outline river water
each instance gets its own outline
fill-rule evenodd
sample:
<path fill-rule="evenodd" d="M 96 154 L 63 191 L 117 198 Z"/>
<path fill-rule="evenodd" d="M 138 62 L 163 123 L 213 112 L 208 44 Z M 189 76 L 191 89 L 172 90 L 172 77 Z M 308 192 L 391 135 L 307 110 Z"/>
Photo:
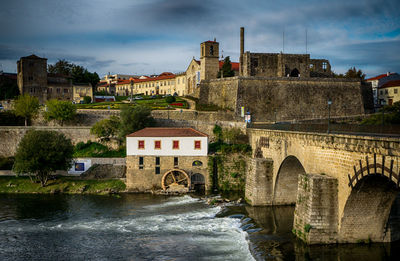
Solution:
<path fill-rule="evenodd" d="M 331 246 L 318 246 L 308 247 L 295 239 L 291 232 L 294 207 L 266 207 L 230 206 L 226 208 L 208 206 L 202 200 L 188 196 L 176 197 L 155 196 L 144 194 L 129 194 L 118 196 L 56 195 L 4 195 L 0 196 L 0 260 L 192 260 L 353 260 L 399 260 L 400 244 L 378 244 Z"/>

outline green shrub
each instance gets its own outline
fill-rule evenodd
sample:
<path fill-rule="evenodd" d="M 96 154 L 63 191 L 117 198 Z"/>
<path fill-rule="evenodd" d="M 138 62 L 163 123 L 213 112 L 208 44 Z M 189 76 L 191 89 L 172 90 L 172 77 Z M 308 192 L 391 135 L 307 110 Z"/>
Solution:
<path fill-rule="evenodd" d="M 84 98 L 83 99 L 85 104 L 90 104 L 92 99 L 91 98 L 90 96 L 84 96 Z"/>
<path fill-rule="evenodd" d="M 11 170 L 13 166 L 15 158 L 13 157 L 0 157 L 0 170 Z"/>
<path fill-rule="evenodd" d="M 165 101 L 168 103 L 172 103 L 176 101 L 176 98 L 173 96 L 169 96 L 165 98 Z"/>

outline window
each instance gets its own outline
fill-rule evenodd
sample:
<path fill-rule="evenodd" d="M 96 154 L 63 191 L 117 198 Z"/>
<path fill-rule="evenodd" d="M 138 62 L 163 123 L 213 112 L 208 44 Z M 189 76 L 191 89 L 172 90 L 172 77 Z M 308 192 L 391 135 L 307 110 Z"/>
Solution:
<path fill-rule="evenodd" d="M 212 57 L 214 54 L 214 46 L 211 45 L 209 51 L 209 53 Z"/>
<path fill-rule="evenodd" d="M 156 157 L 155 160 L 155 166 L 156 164 L 155 169 L 155 174 L 160 174 L 160 157 Z"/>
<path fill-rule="evenodd" d="M 388 94 L 388 90 L 385 90 L 385 94 Z"/>
<path fill-rule="evenodd" d="M 57 88 L 57 93 L 60 93 L 60 88 Z"/>
<path fill-rule="evenodd" d="M 139 169 L 143 169 L 144 165 L 143 167 L 144 163 L 144 158 L 143 157 L 139 157 Z"/>
<path fill-rule="evenodd" d="M 68 89 L 64 89 L 64 93 L 68 93 Z"/>
<path fill-rule="evenodd" d="M 145 147 L 145 141 L 143 140 L 139 140 L 138 143 L 138 149 L 144 149 Z"/>
<path fill-rule="evenodd" d="M 194 143 L 194 149 L 201 149 L 201 141 L 199 140 L 195 140 Z"/>
<path fill-rule="evenodd" d="M 178 162 L 179 164 L 178 158 L 179 157 L 174 157 L 174 167 L 178 167 Z"/>
<path fill-rule="evenodd" d="M 48 93 L 52 93 L 52 88 L 48 88 Z"/>
<path fill-rule="evenodd" d="M 173 149 L 179 149 L 179 140 L 173 140 Z"/>
<path fill-rule="evenodd" d="M 381 89 L 380 94 L 381 95 L 383 95 L 383 91 Z"/>
<path fill-rule="evenodd" d="M 322 64 L 322 68 L 325 72 L 327 68 L 327 62 L 323 62 Z"/>
<path fill-rule="evenodd" d="M 161 149 L 161 141 L 160 140 L 156 140 L 155 142 L 154 140 L 154 149 Z"/>
<path fill-rule="evenodd" d="M 394 89 L 394 94 L 397 94 L 398 93 L 398 89 L 396 89 L 398 88 Z"/>

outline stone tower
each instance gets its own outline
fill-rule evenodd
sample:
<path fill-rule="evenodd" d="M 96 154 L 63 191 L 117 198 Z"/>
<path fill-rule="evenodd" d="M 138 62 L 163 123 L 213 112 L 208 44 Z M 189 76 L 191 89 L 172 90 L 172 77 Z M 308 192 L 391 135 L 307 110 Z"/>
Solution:
<path fill-rule="evenodd" d="M 28 94 L 37 97 L 42 105 L 47 99 L 47 58 L 41 58 L 35 55 L 31 55 L 26 57 L 21 57 L 17 64 L 17 81 L 19 89 L 21 94 Z"/>
<path fill-rule="evenodd" d="M 217 78 L 217 76 L 219 69 L 219 43 L 215 41 L 215 38 L 214 41 L 208 41 L 201 43 L 200 50 L 201 48 L 200 63 L 200 80 L 204 80 L 213 79 Z"/>

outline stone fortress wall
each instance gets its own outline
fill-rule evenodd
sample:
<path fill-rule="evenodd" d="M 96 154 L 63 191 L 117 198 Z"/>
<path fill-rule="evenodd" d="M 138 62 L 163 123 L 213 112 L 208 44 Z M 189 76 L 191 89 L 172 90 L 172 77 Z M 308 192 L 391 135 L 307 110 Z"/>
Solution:
<path fill-rule="evenodd" d="M 281 78 L 251 77 L 231 77 L 233 78 L 215 79 L 201 82 L 198 96 L 201 104 L 214 104 L 234 111 L 238 117 L 242 106 L 251 113 L 253 121 L 282 121 L 297 120 L 315 118 L 328 118 L 328 99 L 332 99 L 331 112 L 331 116 L 341 116 L 360 115 L 365 113 L 368 109 L 368 102 L 372 97 L 372 93 L 368 92 L 368 86 L 363 86 L 357 79 L 309 78 L 297 78 L 285 77 Z"/>

